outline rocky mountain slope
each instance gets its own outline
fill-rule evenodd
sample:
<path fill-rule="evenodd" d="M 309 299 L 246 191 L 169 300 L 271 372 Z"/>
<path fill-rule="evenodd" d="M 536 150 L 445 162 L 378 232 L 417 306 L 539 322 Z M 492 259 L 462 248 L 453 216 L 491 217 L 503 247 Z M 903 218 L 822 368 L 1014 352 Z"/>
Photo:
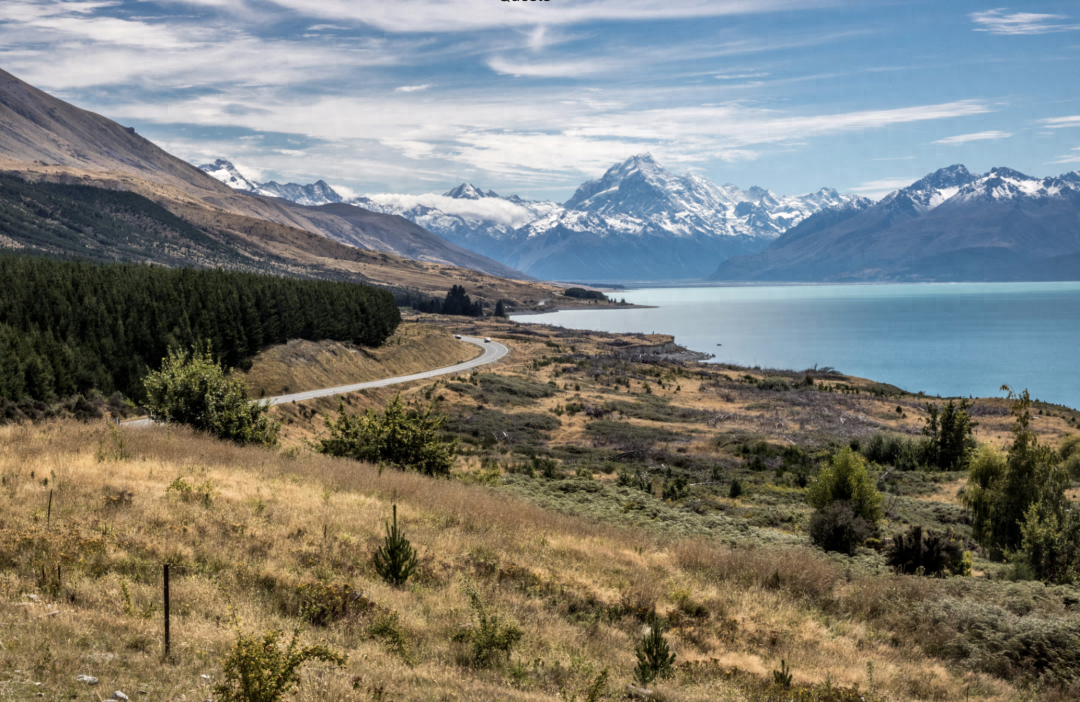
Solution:
<path fill-rule="evenodd" d="M 32 181 L 44 180 L 86 184 L 136 192 L 160 204 L 174 214 L 195 209 L 209 210 L 197 216 L 212 219 L 214 211 L 276 223 L 372 250 L 403 255 L 415 259 L 470 268 L 495 275 L 522 278 L 522 273 L 445 241 L 403 218 L 382 216 L 344 219 L 319 207 L 305 206 L 289 199 L 251 195 L 237 191 L 113 121 L 50 96 L 4 71 L 0 71 L 0 169 Z M 286 186 L 275 185 L 282 193 L 300 197 Z M 294 245 L 304 237 L 292 237 Z"/>
<path fill-rule="evenodd" d="M 759 254 L 725 260 L 711 277 L 715 280 L 759 281 L 962 280 L 1080 280 L 1080 174 L 1075 172 L 1054 178 L 1035 178 L 1007 168 L 995 168 L 983 175 L 972 174 L 961 164 L 939 170 L 867 207 L 853 205 L 816 215 L 790 230 Z"/>

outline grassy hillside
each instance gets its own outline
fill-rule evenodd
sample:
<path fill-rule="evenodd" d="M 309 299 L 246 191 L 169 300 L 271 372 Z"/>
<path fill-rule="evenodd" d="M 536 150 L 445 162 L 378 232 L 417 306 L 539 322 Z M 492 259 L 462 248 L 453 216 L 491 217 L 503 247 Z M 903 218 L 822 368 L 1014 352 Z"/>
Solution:
<path fill-rule="evenodd" d="M 957 622 L 978 612 L 990 622 L 1039 622 L 1045 632 L 1074 621 L 1059 593 L 1026 582 L 997 590 L 992 584 L 862 573 L 803 547 L 735 548 L 708 539 L 668 537 L 649 530 L 622 528 L 539 509 L 490 487 L 435 480 L 318 456 L 237 448 L 178 429 L 158 428 L 112 434 L 101 426 L 63 423 L 0 428 L 0 476 L 0 681 L 11 698 L 97 699 L 116 689 L 154 699 L 204 699 L 221 676 L 218 660 L 234 640 L 229 617 L 235 613 L 246 632 L 301 626 L 304 641 L 322 640 L 350 656 L 343 670 L 316 664 L 306 670 L 298 700 L 355 699 L 567 699 L 581 692 L 604 667 L 611 672 L 606 700 L 623 697 L 644 615 L 653 608 L 668 621 L 678 669 L 674 678 L 653 687 L 668 700 L 761 700 L 782 658 L 793 669 L 795 684 L 872 688 L 886 699 L 1011 700 L 1023 697 L 1023 660 L 996 675 L 951 664 L 947 653 L 958 637 L 996 661 L 1001 649 L 957 628 Z M 454 634 L 476 623 L 463 589 L 475 586 L 489 612 L 520 623 L 525 636 L 508 660 L 477 669 Z M 374 574 L 370 560 L 395 496 L 404 530 L 420 550 L 422 573 L 401 590 L 388 587 Z M 305 620 L 300 586 L 320 583 L 354 593 L 348 613 L 322 627 Z M 173 656 L 161 659 L 160 563 L 173 562 Z M 74 680 L 82 673 L 102 680 L 95 689 Z"/>

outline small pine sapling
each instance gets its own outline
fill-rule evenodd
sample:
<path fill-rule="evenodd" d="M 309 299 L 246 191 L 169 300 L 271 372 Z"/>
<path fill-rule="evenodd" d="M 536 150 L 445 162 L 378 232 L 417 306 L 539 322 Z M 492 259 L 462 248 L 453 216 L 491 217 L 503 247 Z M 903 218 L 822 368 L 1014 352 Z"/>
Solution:
<path fill-rule="evenodd" d="M 373 557 L 374 566 L 378 574 L 389 584 L 396 587 L 403 585 L 415 571 L 417 567 L 417 556 L 409 541 L 404 536 L 398 528 L 395 503 L 393 507 L 393 524 L 387 523 L 386 528 L 387 533 L 383 544 L 375 553 Z"/>
<path fill-rule="evenodd" d="M 786 666 L 786 660 L 781 660 L 781 668 L 779 671 L 773 670 L 774 684 L 778 685 L 784 688 L 790 688 L 793 682 L 791 669 Z"/>
<path fill-rule="evenodd" d="M 650 623 L 649 632 L 635 645 L 635 652 L 638 662 L 635 671 L 635 678 L 641 685 L 647 685 L 655 679 L 668 677 L 672 671 L 672 666 L 676 657 L 670 650 L 667 640 L 663 635 L 663 626 L 659 618 L 653 618 Z"/>

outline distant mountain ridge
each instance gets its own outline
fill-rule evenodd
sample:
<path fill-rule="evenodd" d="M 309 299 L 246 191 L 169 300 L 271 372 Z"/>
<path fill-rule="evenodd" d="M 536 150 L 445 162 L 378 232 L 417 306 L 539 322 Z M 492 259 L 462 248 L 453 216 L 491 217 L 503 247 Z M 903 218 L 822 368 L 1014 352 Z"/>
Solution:
<path fill-rule="evenodd" d="M 1080 280 L 1080 173 L 1074 172 L 1057 177 L 1035 178 L 1001 166 L 981 175 L 971 173 L 962 164 L 942 168 L 868 206 L 849 206 L 816 214 L 786 232 L 761 253 L 724 260 L 710 279 L 730 281 L 835 281 Z"/>
<path fill-rule="evenodd" d="M 277 188 L 292 198 L 248 197 L 138 135 L 135 130 L 54 97 L 0 69 L 0 171 L 11 173 L 29 182 L 40 181 L 81 184 L 139 193 L 186 220 L 199 220 L 209 226 L 225 220 L 246 230 L 266 229 L 262 223 L 272 223 L 300 231 L 280 232 L 291 255 L 308 256 L 319 250 L 323 255 L 331 249 L 300 234 L 312 234 L 356 247 L 432 262 L 469 268 L 500 276 L 522 279 L 522 273 L 450 243 L 403 218 L 383 216 L 344 219 L 320 208 L 296 204 L 304 192 L 290 193 L 288 185 Z M 353 252 L 340 251 L 343 260 L 353 260 Z M 312 192 L 310 202 L 320 199 L 320 192 Z M 271 256 L 284 256 L 282 250 Z"/>
<path fill-rule="evenodd" d="M 785 231 L 818 211 L 863 202 L 864 198 L 841 194 L 827 188 L 802 196 L 779 196 L 757 186 L 744 191 L 733 185 L 719 186 L 694 173 L 680 176 L 667 172 L 647 153 L 633 156 L 611 167 L 602 177 L 583 183 L 566 203 L 526 200 L 515 195 L 506 197 L 465 182 L 440 196 L 372 196 L 344 200 L 321 180 L 312 186 L 289 185 L 288 199 L 300 189 L 325 186 L 318 194 L 325 202 L 343 202 L 378 212 L 403 216 L 449 241 L 527 273 L 548 279 L 641 280 L 700 278 L 714 270 L 717 262 L 729 256 L 757 252 Z M 263 193 L 269 186 L 246 180 L 225 160 L 200 167 L 231 187 Z"/>

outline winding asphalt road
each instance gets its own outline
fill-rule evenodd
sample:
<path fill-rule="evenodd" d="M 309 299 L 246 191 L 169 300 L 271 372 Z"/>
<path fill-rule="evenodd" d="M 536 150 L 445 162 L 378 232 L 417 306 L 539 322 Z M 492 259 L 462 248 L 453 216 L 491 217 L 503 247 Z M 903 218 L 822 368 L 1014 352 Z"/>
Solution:
<path fill-rule="evenodd" d="M 464 371 L 494 362 L 510 353 L 507 347 L 495 341 L 485 342 L 482 338 L 462 336 L 461 340 L 480 347 L 484 352 L 481 356 L 465 362 L 442 368 L 409 375 L 309 391 L 267 398 L 259 401 L 268 401 L 272 405 L 312 399 L 357 391 L 370 388 L 382 387 Z M 149 419 L 140 419 L 124 423 L 123 426 L 128 427 L 150 426 L 153 421 Z"/>
<path fill-rule="evenodd" d="M 485 351 L 482 355 L 469 361 L 443 368 L 409 375 L 303 392 L 268 398 L 271 405 L 312 399 L 357 391 L 370 388 L 381 387 L 439 376 L 446 374 L 459 372 L 497 361 L 509 353 L 508 347 L 495 341 L 486 342 L 481 338 L 463 336 L 461 340 L 481 347 Z"/>

